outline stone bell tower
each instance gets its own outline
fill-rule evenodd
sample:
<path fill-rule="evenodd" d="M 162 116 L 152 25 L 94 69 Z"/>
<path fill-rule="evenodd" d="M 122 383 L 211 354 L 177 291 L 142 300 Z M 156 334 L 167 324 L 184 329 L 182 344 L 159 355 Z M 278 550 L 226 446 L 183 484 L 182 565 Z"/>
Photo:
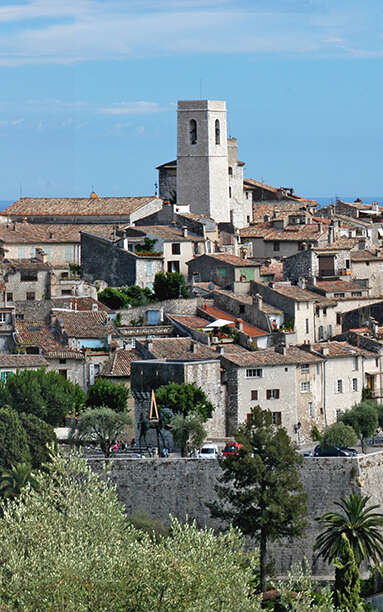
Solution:
<path fill-rule="evenodd" d="M 213 218 L 217 222 L 230 222 L 230 216 L 228 166 L 228 155 L 226 109 L 226 102 L 213 100 L 196 100 L 192 101 L 178 101 L 177 155 L 177 203 L 181 205 L 189 204 L 191 212 Z"/>

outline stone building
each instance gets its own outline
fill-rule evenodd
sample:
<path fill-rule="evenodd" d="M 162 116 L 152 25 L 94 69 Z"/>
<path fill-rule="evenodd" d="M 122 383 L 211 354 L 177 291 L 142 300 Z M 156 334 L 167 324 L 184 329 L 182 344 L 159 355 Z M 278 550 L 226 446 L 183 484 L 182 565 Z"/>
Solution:
<path fill-rule="evenodd" d="M 139 219 L 157 211 L 162 208 L 162 200 L 156 196 L 140 197 L 99 197 L 93 192 L 89 198 L 21 198 L 6 208 L 0 215 L 4 223 L 12 221 L 28 221 L 32 223 L 57 224 L 67 223 L 72 224 L 131 224 Z"/>
<path fill-rule="evenodd" d="M 152 290 L 156 273 L 163 271 L 163 254 L 139 255 L 124 248 L 124 239 L 116 241 L 100 237 L 87 232 L 81 234 L 82 270 L 82 278 L 88 281 L 103 280 L 110 286 L 117 287 L 127 285 L 135 285 Z"/>
<path fill-rule="evenodd" d="M 188 262 L 189 274 L 189 279 L 198 282 L 208 282 L 210 281 L 223 288 L 231 290 L 240 294 L 245 294 L 249 293 L 250 281 L 256 280 L 260 280 L 260 268 L 263 262 L 240 257 L 226 253 L 213 253 L 199 256 Z"/>
<path fill-rule="evenodd" d="M 43 367 L 47 367 L 49 363 L 45 357 L 41 355 L 19 354 L 0 354 L 0 378 L 1 382 L 6 382 L 7 378 L 18 371 L 27 370 L 37 370 Z"/>

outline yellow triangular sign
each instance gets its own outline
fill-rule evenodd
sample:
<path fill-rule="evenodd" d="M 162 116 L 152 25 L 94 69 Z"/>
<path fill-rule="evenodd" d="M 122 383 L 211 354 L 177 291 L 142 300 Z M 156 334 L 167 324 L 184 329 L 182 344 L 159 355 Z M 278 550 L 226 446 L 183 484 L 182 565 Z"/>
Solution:
<path fill-rule="evenodd" d="M 151 399 L 150 409 L 149 414 L 149 422 L 152 423 L 158 423 L 159 421 L 159 416 L 157 404 L 155 395 L 154 390 L 152 390 Z"/>

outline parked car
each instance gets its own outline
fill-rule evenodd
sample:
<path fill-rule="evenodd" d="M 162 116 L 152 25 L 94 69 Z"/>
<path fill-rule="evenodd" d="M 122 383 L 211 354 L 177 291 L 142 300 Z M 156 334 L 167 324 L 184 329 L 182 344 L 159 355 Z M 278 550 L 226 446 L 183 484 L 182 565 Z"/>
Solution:
<path fill-rule="evenodd" d="M 357 452 L 355 449 L 349 448 L 331 447 L 333 448 L 323 448 L 319 445 L 317 445 L 314 450 L 313 456 L 318 457 L 329 457 L 342 456 L 347 457 L 356 456 Z"/>
<path fill-rule="evenodd" d="M 217 445 L 213 444 L 206 444 L 201 447 L 201 448 L 198 453 L 198 457 L 202 459 L 214 459 L 218 457 L 220 453 L 218 448 Z"/>
<path fill-rule="evenodd" d="M 234 441 L 229 443 L 225 446 L 225 447 L 222 452 L 223 457 L 226 457 L 232 455 L 238 455 L 240 449 L 242 445 L 241 444 Z"/>

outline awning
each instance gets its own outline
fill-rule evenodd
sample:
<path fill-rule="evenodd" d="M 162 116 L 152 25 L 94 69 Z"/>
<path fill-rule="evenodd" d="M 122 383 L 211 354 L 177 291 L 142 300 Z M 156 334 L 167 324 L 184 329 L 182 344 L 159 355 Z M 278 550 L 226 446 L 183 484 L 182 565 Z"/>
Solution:
<path fill-rule="evenodd" d="M 233 321 L 221 319 L 216 319 L 216 320 L 208 324 L 205 328 L 205 329 L 210 328 L 216 328 L 223 327 L 227 325 L 229 325 L 229 326 L 233 324 Z"/>

